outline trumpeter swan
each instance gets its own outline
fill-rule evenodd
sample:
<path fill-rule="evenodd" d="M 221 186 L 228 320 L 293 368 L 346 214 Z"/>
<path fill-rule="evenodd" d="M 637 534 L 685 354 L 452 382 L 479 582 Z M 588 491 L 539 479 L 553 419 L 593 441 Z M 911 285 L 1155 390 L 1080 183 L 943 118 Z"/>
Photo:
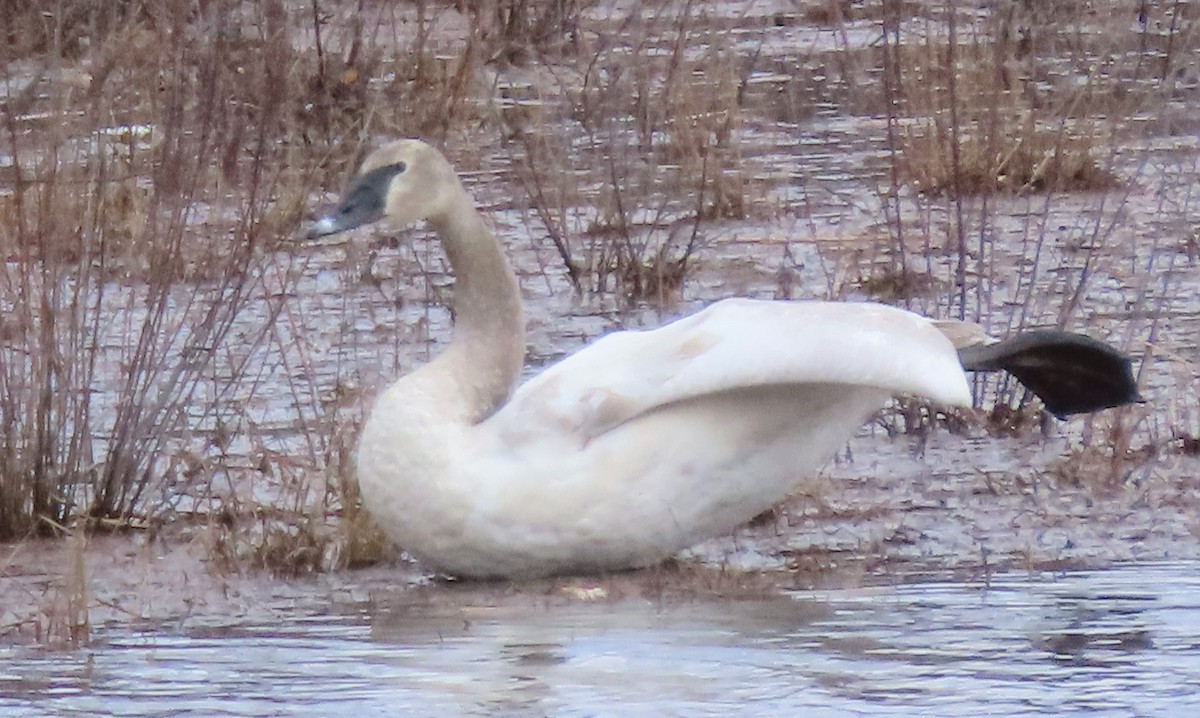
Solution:
<path fill-rule="evenodd" d="M 649 565 L 701 540 L 732 530 L 787 496 L 804 476 L 820 466 L 893 394 L 918 395 L 946 405 L 969 405 L 971 398 L 957 348 L 931 320 L 899 309 L 872 303 L 791 302 L 729 299 L 655 330 L 611 333 L 515 388 L 526 353 L 523 312 L 515 273 L 448 162 L 437 150 L 419 140 L 399 140 L 370 153 L 339 209 L 314 224 L 309 236 L 327 235 L 386 218 L 402 224 L 424 219 L 437 231 L 455 276 L 453 340 L 441 355 L 382 391 L 362 431 L 356 466 L 364 504 L 392 539 L 432 568 L 462 577 L 514 577 L 621 569 Z M 1128 361 L 1103 345 L 1055 331 L 1025 340 L 1015 351 L 1002 343 L 963 350 L 969 369 L 1022 365 L 1053 411 L 1069 414 L 1137 399 Z M 1060 392 L 1058 375 L 1095 380 L 1092 390 L 1071 379 Z M 1065 363 L 1054 353 L 1066 346 Z"/>

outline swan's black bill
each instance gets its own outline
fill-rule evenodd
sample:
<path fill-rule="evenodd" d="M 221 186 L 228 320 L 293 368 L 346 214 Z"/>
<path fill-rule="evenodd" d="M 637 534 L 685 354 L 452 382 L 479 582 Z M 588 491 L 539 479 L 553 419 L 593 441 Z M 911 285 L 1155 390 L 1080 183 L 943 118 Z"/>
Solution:
<path fill-rule="evenodd" d="M 1043 401 L 1047 411 L 1059 418 L 1144 401 L 1138 392 L 1130 359 L 1109 345 L 1086 336 L 1057 330 L 1034 330 L 994 344 L 969 347 L 959 350 L 959 357 L 964 369 L 975 371 L 1006 370 Z"/>
<path fill-rule="evenodd" d="M 359 177 L 346 194 L 343 200 L 334 213 L 317 220 L 306 234 L 309 240 L 338 233 L 378 221 L 383 218 L 386 205 L 386 199 L 391 180 L 405 169 L 404 163 L 381 167 L 366 173 Z"/>

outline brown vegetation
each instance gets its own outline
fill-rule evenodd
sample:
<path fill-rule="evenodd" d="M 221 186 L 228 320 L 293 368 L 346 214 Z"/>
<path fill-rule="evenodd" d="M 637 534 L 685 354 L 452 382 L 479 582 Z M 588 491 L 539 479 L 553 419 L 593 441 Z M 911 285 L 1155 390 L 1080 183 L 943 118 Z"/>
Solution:
<path fill-rule="evenodd" d="M 817 249 L 829 275 L 827 286 L 779 288 L 781 297 L 870 296 L 939 315 L 984 320 L 998 334 L 1033 323 L 1080 327 L 1089 291 L 1121 270 L 1135 273 L 1129 323 L 1095 320 L 1101 335 L 1167 365 L 1167 403 L 1089 422 L 1083 440 L 1111 444 L 1111 476 L 1156 449 L 1195 454 L 1200 418 L 1194 389 L 1198 370 L 1161 339 L 1180 268 L 1195 264 L 1194 237 L 1128 249 L 1120 232 L 1123 203 L 1138 181 L 1117 170 L 1120 147 L 1179 95 L 1197 38 L 1178 4 L 1151 7 L 1135 32 L 1126 18 L 1090 35 L 1071 22 L 1077 3 L 997 2 L 983 20 L 951 2 L 805 2 L 797 15 L 747 23 L 724 4 L 668 0 L 625 11 L 577 1 L 479 0 L 472 2 L 151 3 L 68 0 L 53 5 L 20 0 L 6 10 L 0 109 L 0 195 L 0 540 L 93 527 L 147 526 L 181 517 L 207 523 L 215 566 L 258 566 L 286 576 L 370 563 L 395 553 L 361 509 L 353 488 L 352 449 L 371 386 L 338 356 L 332 382 L 293 293 L 307 259 L 292 259 L 292 239 L 322 189 L 336 190 L 374 139 L 417 134 L 450 148 L 466 170 L 502 155 L 507 183 L 500 193 L 526 212 L 530 242 L 554 260 L 542 268 L 548 287 L 562 279 L 581 297 L 638 305 L 679 299 L 699 272 L 733 282 L 711 266 L 717 228 L 784 218 L 815 221 L 828 185 L 788 172 L 758 172 L 746 137 L 791 138 L 823 131 L 814 109 L 886 122 L 874 191 L 855 184 L 856 201 L 883 209 L 883 221 L 852 249 Z M 1042 427 L 1016 384 L 990 379 L 978 391 L 999 400 L 991 430 L 1029 435 Z M 890 432 L 915 432 L 987 421 L 905 403 L 879 420 Z M 769 31 L 817 23 L 837 49 L 766 46 Z M 63 587 L 55 634 L 87 636 L 76 588 Z M 1105 200 L 1064 230 L 1048 223 L 1072 193 L 1094 193 Z M 404 303 L 350 247 L 347 278 Z M 996 246 L 1005 214 L 1022 216 L 1015 259 Z M 279 393 L 291 403 L 287 439 L 260 408 Z M 436 260 L 421 264 L 428 306 L 436 306 L 442 288 Z M 437 341 L 429 309 L 420 326 L 392 334 L 394 341 Z M 359 359 L 381 351 L 342 339 L 337 351 Z M 1185 217 L 1192 197 L 1164 192 L 1162 202 Z M 764 93 L 751 82 L 769 68 L 778 76 Z M 881 42 L 850 42 L 853 28 L 868 28 Z M 770 197 L 781 186 L 804 198 L 789 205 Z M 753 259 L 791 255 L 791 239 Z"/>

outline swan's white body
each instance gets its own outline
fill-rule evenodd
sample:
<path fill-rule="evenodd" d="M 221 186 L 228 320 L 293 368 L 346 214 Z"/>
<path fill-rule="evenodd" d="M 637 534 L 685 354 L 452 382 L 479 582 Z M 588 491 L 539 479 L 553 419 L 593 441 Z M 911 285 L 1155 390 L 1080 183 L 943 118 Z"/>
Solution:
<path fill-rule="evenodd" d="M 894 393 L 916 394 L 949 404 L 969 404 L 970 395 L 953 346 L 924 318 L 882 305 L 728 300 L 658 330 L 611 334 L 532 378 L 492 415 L 476 424 L 446 389 L 446 375 L 417 373 L 396 382 L 378 399 L 361 438 L 357 469 L 365 504 L 397 543 L 442 571 L 464 576 L 511 576 L 626 568 L 654 563 L 687 546 L 738 527 L 787 496 L 808 473 L 822 464 Z"/>
<path fill-rule="evenodd" d="M 920 395 L 948 405 L 970 405 L 970 393 L 953 344 L 927 318 L 876 304 L 728 300 L 656 330 L 610 334 L 543 372 L 511 393 L 524 358 L 523 322 L 515 278 L 445 159 L 422 142 L 402 141 L 383 148 L 366 161 L 363 171 L 400 168 L 393 176 L 371 181 L 387 183 L 386 216 L 405 221 L 425 217 L 439 232 L 457 276 L 455 337 L 443 355 L 384 390 L 361 433 L 357 468 L 364 504 L 394 541 L 434 569 L 463 577 L 509 577 L 648 566 L 693 543 L 734 529 L 787 496 L 803 478 L 827 460 L 867 418 L 895 394 Z M 344 228 L 327 218 L 322 233 Z"/>

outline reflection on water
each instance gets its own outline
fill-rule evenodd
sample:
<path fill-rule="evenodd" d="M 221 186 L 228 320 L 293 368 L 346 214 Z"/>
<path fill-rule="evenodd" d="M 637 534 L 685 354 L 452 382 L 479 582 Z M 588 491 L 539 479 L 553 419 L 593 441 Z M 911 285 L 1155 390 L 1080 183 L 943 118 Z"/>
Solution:
<path fill-rule="evenodd" d="M 9 647 L 0 653 L 0 715 L 238 716 L 335 715 L 904 715 L 1183 715 L 1200 706 L 1200 565 L 1172 563 L 1038 577 L 1010 576 L 984 584 L 941 583 L 802 593 L 757 599 L 587 602 L 519 593 L 500 601 L 469 588 L 435 587 L 416 605 L 402 592 L 325 616 L 307 612 L 278 624 L 104 633 L 92 648 L 72 653 Z"/>

